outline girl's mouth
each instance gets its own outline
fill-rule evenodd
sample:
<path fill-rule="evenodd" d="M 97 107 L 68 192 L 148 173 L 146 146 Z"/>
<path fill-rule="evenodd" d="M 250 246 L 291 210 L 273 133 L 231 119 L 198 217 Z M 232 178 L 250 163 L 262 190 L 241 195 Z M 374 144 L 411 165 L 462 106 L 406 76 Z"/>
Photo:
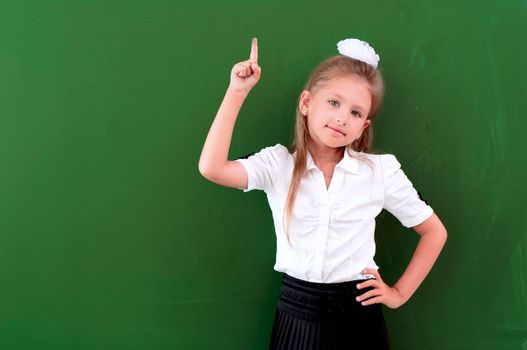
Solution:
<path fill-rule="evenodd" d="M 340 134 L 345 136 L 346 135 L 342 132 L 329 126 L 327 126 L 327 127 Z"/>

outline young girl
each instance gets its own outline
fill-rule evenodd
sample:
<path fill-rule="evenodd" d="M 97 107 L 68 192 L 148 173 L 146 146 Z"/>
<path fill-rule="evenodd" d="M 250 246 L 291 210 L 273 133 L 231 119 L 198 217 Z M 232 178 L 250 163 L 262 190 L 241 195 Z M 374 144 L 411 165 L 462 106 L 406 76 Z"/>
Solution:
<path fill-rule="evenodd" d="M 377 66 L 379 57 L 367 43 L 356 39 L 341 40 L 337 45 L 340 54 L 326 59 L 315 68 L 299 97 L 296 113 L 296 129 L 291 152 L 280 144 L 268 147 L 246 157 L 232 161 L 227 160 L 234 124 L 240 109 L 249 92 L 260 78 L 262 70 L 258 64 L 257 39 L 253 38 L 249 60 L 236 63 L 231 71 L 230 84 L 204 144 L 199 164 L 200 173 L 209 180 L 222 185 L 247 191 L 258 189 L 266 192 L 275 225 L 277 248 L 275 270 L 283 273 L 270 342 L 270 349 L 389 349 L 388 337 L 381 304 L 397 309 L 409 299 L 430 271 L 446 240 L 447 231 L 429 205 L 422 200 L 393 154 L 369 154 L 372 142 L 372 125 L 382 103 L 384 88 L 381 73 Z M 380 276 L 373 258 L 375 253 L 375 218 L 384 207 L 406 227 L 412 227 L 420 237 L 416 250 L 404 273 L 393 286 L 387 285 Z"/>

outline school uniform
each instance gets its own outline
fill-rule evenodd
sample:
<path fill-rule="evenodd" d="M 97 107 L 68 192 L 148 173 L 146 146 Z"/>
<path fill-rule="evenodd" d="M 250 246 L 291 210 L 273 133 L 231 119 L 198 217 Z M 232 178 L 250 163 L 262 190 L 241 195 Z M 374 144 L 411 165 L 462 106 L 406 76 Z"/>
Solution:
<path fill-rule="evenodd" d="M 375 218 L 384 208 L 397 218 L 404 227 L 414 227 L 432 215 L 433 210 L 421 197 L 403 171 L 395 156 L 391 154 L 374 155 L 346 149 L 342 159 L 336 166 L 328 189 L 323 172 L 316 166 L 310 153 L 307 153 L 307 172 L 301 180 L 289 223 L 290 246 L 284 231 L 283 215 L 297 152 L 290 154 L 285 146 L 277 144 L 236 160 L 245 167 L 248 177 L 247 189 L 240 188 L 245 192 L 257 189 L 265 192 L 273 215 L 277 249 L 274 270 L 283 273 L 282 284 L 276 310 L 270 342 L 270 349 L 388 349 L 388 339 L 381 304 L 363 306 L 354 299 L 372 288 L 356 289 L 356 284 L 374 276 L 361 274 L 365 268 L 379 269 L 374 260 L 375 250 Z M 365 156 L 371 161 L 369 165 L 355 156 Z"/>

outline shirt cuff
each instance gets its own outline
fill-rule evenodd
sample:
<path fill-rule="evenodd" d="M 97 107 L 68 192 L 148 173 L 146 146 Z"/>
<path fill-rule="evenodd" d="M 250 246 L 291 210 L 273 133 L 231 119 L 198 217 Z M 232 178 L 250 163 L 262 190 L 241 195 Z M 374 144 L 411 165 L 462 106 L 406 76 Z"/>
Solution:
<path fill-rule="evenodd" d="M 433 213 L 433 209 L 428 205 L 426 205 L 423 209 L 420 214 L 411 218 L 405 219 L 402 223 L 404 227 L 410 228 L 420 224 L 430 217 Z"/>

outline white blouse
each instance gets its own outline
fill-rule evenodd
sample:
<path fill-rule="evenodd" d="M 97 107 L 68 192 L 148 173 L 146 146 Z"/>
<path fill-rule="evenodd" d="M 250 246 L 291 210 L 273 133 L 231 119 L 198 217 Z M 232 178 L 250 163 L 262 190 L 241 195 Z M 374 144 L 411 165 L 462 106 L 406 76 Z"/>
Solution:
<path fill-rule="evenodd" d="M 374 155 L 350 150 L 352 154 L 366 156 L 372 161 L 373 169 L 363 161 L 350 157 L 346 149 L 343 158 L 336 166 L 328 189 L 323 173 L 315 164 L 310 153 L 307 153 L 307 173 L 301 180 L 289 223 L 290 246 L 283 227 L 283 213 L 292 176 L 296 152 L 290 154 L 287 148 L 279 143 L 265 148 L 245 158 L 235 159 L 246 168 L 248 179 L 248 189 L 239 188 L 245 192 L 257 189 L 265 191 L 273 215 L 277 246 L 275 270 L 303 280 L 322 283 L 333 283 L 374 277 L 361 273 L 364 268 L 379 269 L 374 260 L 376 246 L 374 238 L 375 218 L 384 208 L 397 218 L 404 227 L 414 227 L 430 217 L 433 211 L 431 207 L 421 199 L 418 193 L 402 170 L 395 156 L 391 154 Z"/>

